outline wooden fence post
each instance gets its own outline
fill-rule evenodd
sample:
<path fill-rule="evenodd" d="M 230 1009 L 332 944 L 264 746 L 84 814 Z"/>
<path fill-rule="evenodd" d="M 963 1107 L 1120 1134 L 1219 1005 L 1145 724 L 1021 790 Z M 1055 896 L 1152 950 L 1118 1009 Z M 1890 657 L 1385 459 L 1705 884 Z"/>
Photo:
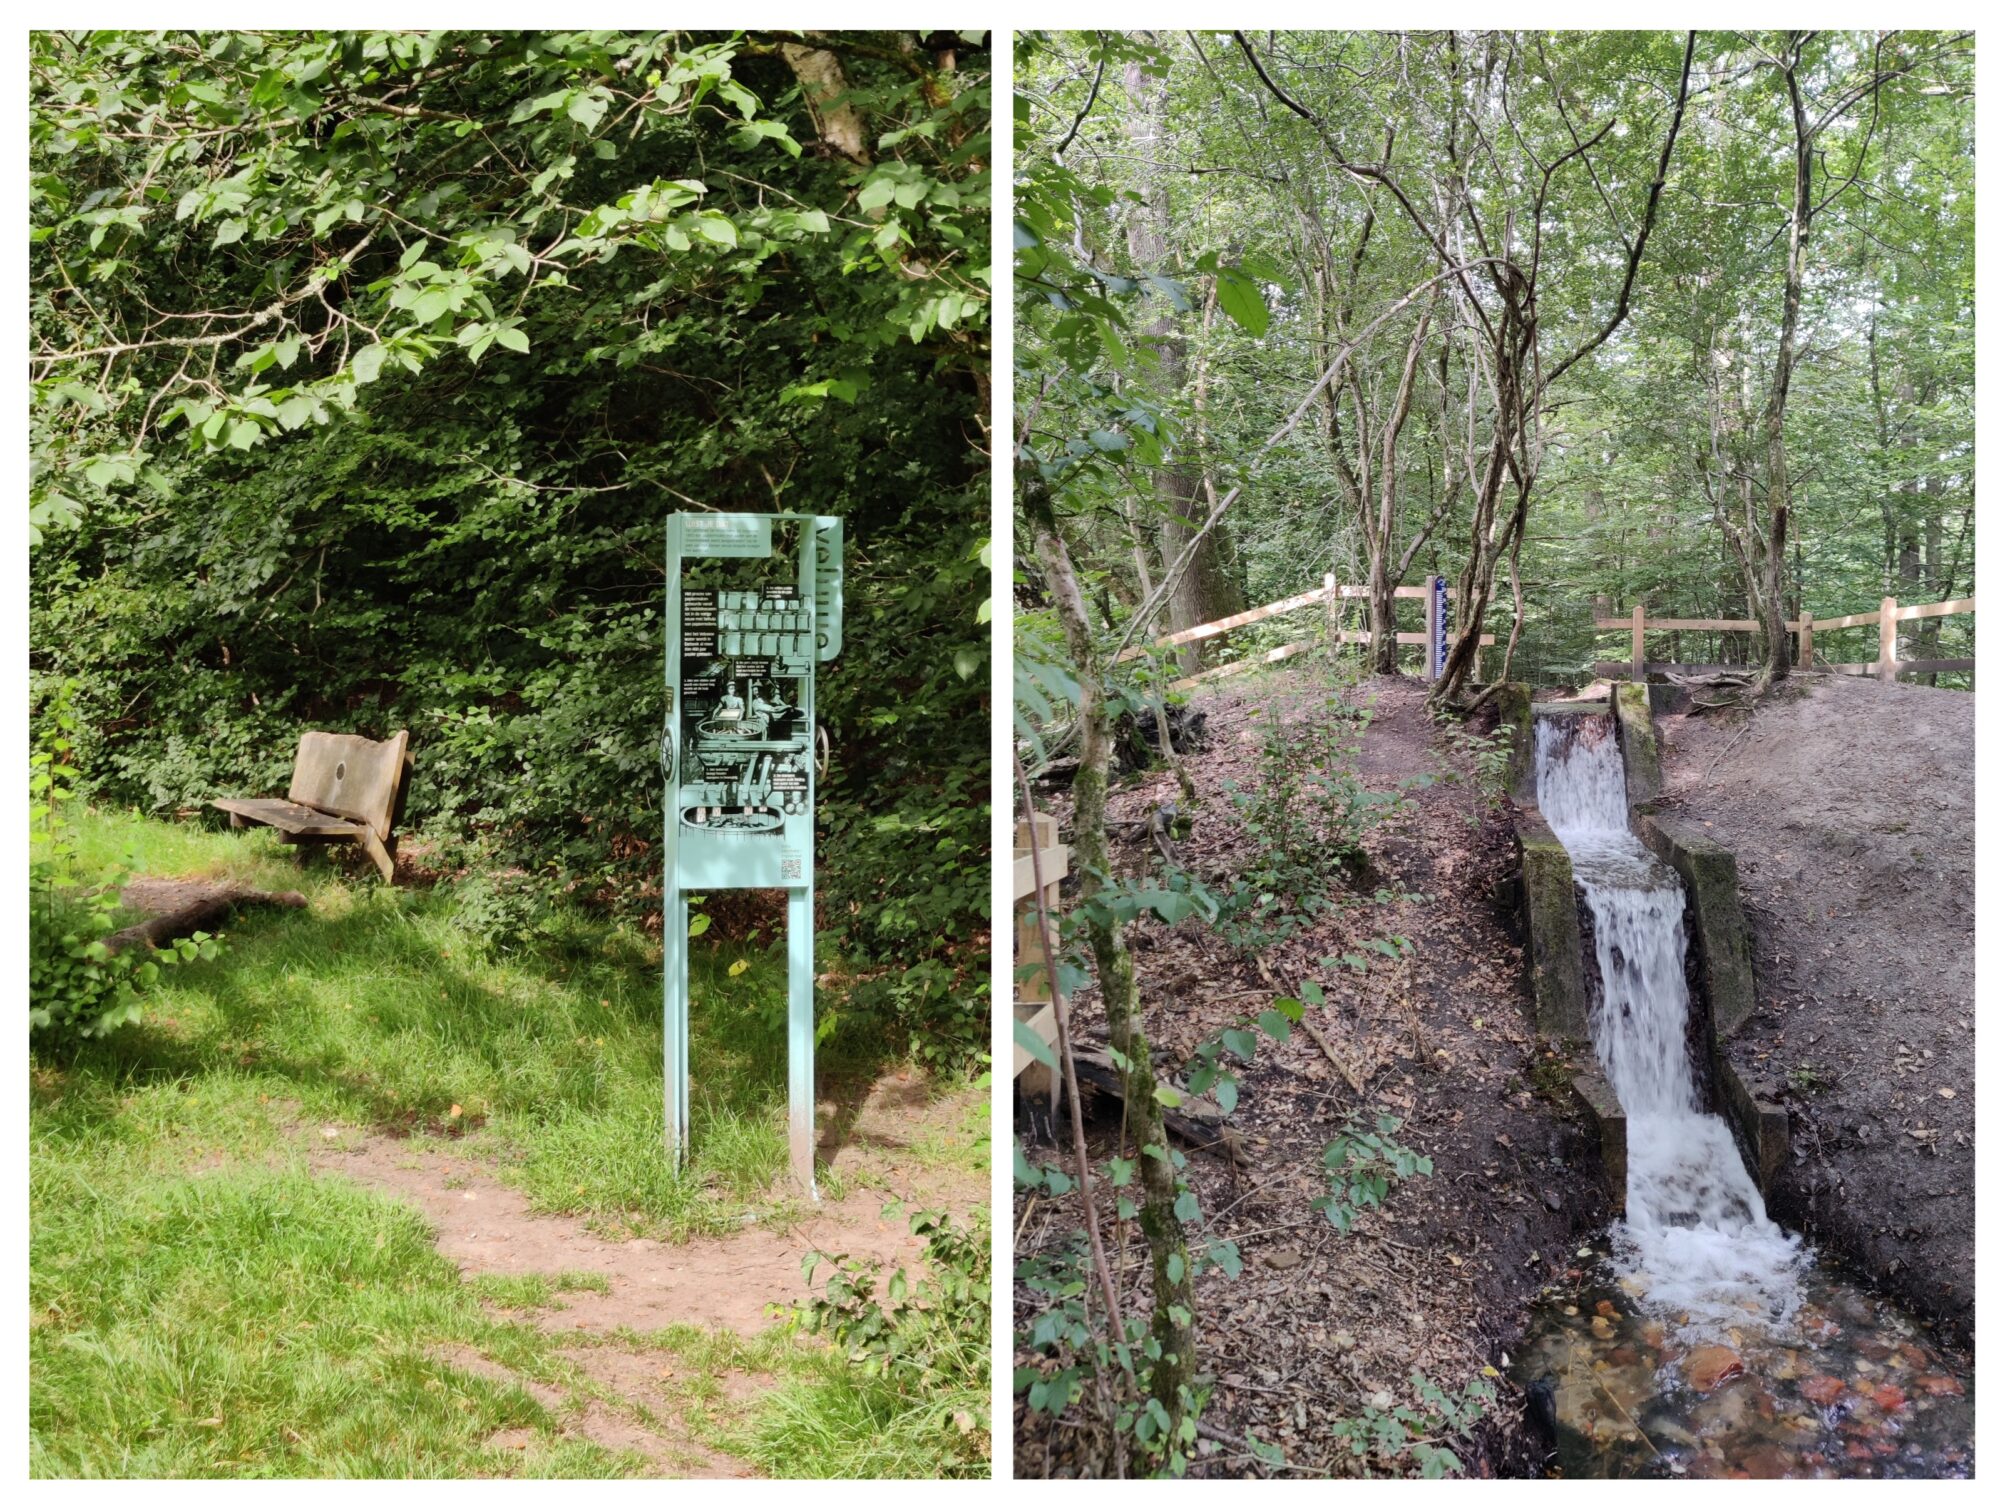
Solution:
<path fill-rule="evenodd" d="M 1892 597 L 1884 597 L 1881 602 L 1878 641 L 1877 677 L 1880 682 L 1895 682 L 1898 674 L 1897 655 L 1898 636 L 1897 617 L 1897 601 Z"/>
<path fill-rule="evenodd" d="M 1340 618 L 1338 589 L 1334 572 L 1327 572 L 1323 577 L 1323 586 L 1327 595 L 1327 624 L 1330 654 L 1337 662 L 1339 655 L 1339 624 Z"/>
<path fill-rule="evenodd" d="M 1798 665 L 1803 669 L 1809 669 L 1812 665 L 1813 641 L 1813 617 L 1811 612 L 1802 609 L 1799 618 L 1799 658 Z"/>
<path fill-rule="evenodd" d="M 1014 1017 L 1033 1026 L 1035 1015 L 1053 1002 L 1051 962 L 1043 947 L 1035 894 L 1031 892 L 1015 901 L 1015 966 L 1038 965 L 1032 976 L 1015 981 Z M 1060 875 L 1053 870 L 1058 829 L 1054 816 L 1038 812 L 1032 820 L 1017 820 L 1015 836 L 1016 856 L 1024 855 L 1038 847 L 1042 852 L 1045 876 L 1057 876 L 1039 894 L 1048 909 L 1051 931 L 1055 930 Z M 1018 1084 L 1024 1098 L 1045 1103 L 1051 1115 L 1060 1103 L 1061 1073 L 1034 1059 L 1017 1074 Z"/>
<path fill-rule="evenodd" d="M 1644 650 L 1643 634 L 1645 614 L 1643 605 L 1634 604 L 1632 617 L 1631 682 L 1645 683 Z"/>

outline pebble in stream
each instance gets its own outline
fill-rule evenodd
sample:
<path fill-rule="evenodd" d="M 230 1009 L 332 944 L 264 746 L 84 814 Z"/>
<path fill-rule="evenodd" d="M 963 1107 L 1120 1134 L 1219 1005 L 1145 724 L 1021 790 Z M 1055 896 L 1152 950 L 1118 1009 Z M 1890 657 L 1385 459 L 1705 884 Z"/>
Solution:
<path fill-rule="evenodd" d="M 1608 1241 L 1580 1250 L 1560 1285 L 1544 1293 L 1511 1375 L 1529 1392 L 1532 1407 L 1555 1436 L 1555 1468 L 1568 1477 L 1961 1478 L 1971 1476 L 1974 1433 L 1971 1371 L 1964 1361 L 1936 1345 L 1909 1318 L 1819 1266 L 1809 1273 L 1799 1314 L 1779 1331 L 1755 1323 L 1690 1338 L 1640 1301 L 1645 1287 L 1613 1270 Z"/>

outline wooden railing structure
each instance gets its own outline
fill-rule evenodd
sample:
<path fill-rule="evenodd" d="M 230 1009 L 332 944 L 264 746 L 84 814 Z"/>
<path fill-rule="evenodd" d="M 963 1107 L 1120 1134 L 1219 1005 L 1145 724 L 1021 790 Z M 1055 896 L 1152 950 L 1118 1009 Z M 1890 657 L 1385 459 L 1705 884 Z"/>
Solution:
<path fill-rule="evenodd" d="M 1802 669 L 1876 677 L 1883 682 L 1895 681 L 1900 675 L 1974 671 L 1973 658 L 1910 660 L 1898 658 L 1899 622 L 1969 613 L 1975 609 L 1975 597 L 1903 607 L 1892 597 L 1884 597 L 1878 610 L 1816 620 L 1810 611 L 1784 623 L 1798 638 L 1797 665 Z M 1598 631 L 1630 631 L 1631 655 L 1629 663 L 1601 662 L 1595 665 L 1599 677 L 1611 677 L 1628 670 L 1632 682 L 1644 681 L 1647 665 L 1644 646 L 1644 632 L 1689 630 L 1761 633 L 1762 624 L 1754 620 L 1647 618 L 1643 606 L 1635 606 L 1629 617 L 1594 620 Z M 1853 663 L 1814 662 L 1815 635 L 1864 626 L 1880 627 L 1877 657 L 1874 661 Z M 1705 666 L 1674 663 L 1660 666 L 1685 669 Z"/>
<path fill-rule="evenodd" d="M 1327 611 L 1328 641 L 1334 644 L 1365 644 L 1371 639 L 1368 631 L 1342 631 L 1338 625 L 1341 600 L 1367 600 L 1370 590 L 1364 585 L 1338 585 L 1335 575 L 1328 573 L 1319 588 L 1186 629 L 1125 650 L 1115 659 L 1120 662 L 1140 657 L 1152 651 L 1203 640 L 1285 613 L 1324 603 Z M 1177 689 L 1277 662 L 1310 650 L 1320 643 L 1309 640 L 1287 644 L 1255 657 L 1246 658 L 1175 680 L 1172 686 Z M 1425 602 L 1425 631 L 1395 633 L 1396 644 L 1426 647 L 1435 639 L 1438 592 L 1434 580 L 1424 585 L 1397 587 L 1393 597 Z M 1426 651 L 1422 676 L 1427 680 L 1435 677 L 1435 665 Z M 1478 646 L 1494 645 L 1494 635 L 1481 634 Z"/>
<path fill-rule="evenodd" d="M 1037 847 L 1042 901 L 1048 913 L 1051 932 L 1055 929 L 1061 880 L 1068 874 L 1069 847 L 1059 844 L 1056 820 L 1045 813 L 1017 822 L 1014 858 L 1014 950 L 1016 966 L 1039 966 L 1027 979 L 1017 979 L 1014 989 L 1014 1017 L 1055 1050 L 1057 1030 L 1048 958 L 1044 951 L 1036 901 Z M 1012 1072 L 1025 1096 L 1046 1100 L 1052 1112 L 1060 1102 L 1060 1075 L 1015 1041 Z"/>

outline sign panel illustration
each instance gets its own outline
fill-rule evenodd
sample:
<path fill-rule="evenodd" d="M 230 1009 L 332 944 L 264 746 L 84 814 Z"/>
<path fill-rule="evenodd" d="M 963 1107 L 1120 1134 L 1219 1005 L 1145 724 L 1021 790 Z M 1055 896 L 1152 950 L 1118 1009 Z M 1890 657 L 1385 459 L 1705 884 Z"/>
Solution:
<path fill-rule="evenodd" d="M 843 530 L 841 519 L 795 514 L 681 513 L 668 518 L 666 621 L 666 723 L 660 752 L 666 783 L 665 854 L 666 1149 L 677 1164 L 685 1161 L 689 1121 L 687 892 L 770 886 L 788 891 L 789 1138 L 792 1175 L 808 1193 L 814 1192 L 813 830 L 816 777 L 815 669 L 841 649 Z M 770 560 L 763 569 L 707 560 Z"/>

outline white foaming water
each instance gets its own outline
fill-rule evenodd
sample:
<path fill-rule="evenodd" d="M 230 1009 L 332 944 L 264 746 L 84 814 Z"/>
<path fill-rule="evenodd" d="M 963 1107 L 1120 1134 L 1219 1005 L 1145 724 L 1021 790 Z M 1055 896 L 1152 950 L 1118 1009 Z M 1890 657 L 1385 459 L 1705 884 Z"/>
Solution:
<path fill-rule="evenodd" d="M 1806 1254 L 1800 1241 L 1771 1222 L 1725 1121 L 1699 1107 L 1688 1043 L 1690 1001 L 1685 973 L 1684 896 L 1678 877 L 1646 849 L 1629 828 L 1622 761 L 1608 715 L 1587 714 L 1565 724 L 1545 715 L 1536 720 L 1537 797 L 1542 813 L 1569 853 L 1593 921 L 1603 1003 L 1592 1023 L 1597 1059 L 1627 1115 L 1627 1218 L 1614 1237 L 1623 1271 L 1638 1275 L 1646 1301 L 1686 1313 L 1689 1326 L 1716 1332 L 1739 1325 L 1783 1326 L 1797 1313 Z"/>

